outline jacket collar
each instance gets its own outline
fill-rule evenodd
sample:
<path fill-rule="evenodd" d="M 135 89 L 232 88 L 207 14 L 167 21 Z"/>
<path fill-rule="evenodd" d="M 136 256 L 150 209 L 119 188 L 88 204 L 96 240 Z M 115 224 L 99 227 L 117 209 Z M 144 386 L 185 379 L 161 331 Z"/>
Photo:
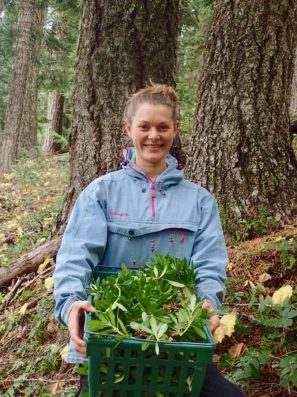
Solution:
<path fill-rule="evenodd" d="M 167 188 L 172 185 L 178 184 L 182 180 L 184 176 L 183 170 L 178 168 L 178 162 L 175 157 L 171 155 L 167 155 L 166 159 L 167 167 L 162 174 L 157 177 L 155 185 L 158 190 L 162 190 Z M 136 155 L 136 151 L 134 147 L 130 147 L 122 150 L 122 159 L 123 157 L 122 166 L 123 170 L 131 177 L 139 181 L 150 181 L 150 178 L 145 175 L 142 170 L 138 168 L 135 162 Z"/>

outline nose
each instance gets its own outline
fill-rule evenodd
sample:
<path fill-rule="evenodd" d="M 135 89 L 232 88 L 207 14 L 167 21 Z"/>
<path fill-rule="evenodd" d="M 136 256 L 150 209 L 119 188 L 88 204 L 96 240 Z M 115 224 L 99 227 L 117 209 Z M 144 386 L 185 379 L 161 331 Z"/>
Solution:
<path fill-rule="evenodd" d="M 155 140 L 160 138 L 160 136 L 157 129 L 154 127 L 152 127 L 151 129 L 150 127 L 149 136 L 148 135 L 149 139 Z"/>

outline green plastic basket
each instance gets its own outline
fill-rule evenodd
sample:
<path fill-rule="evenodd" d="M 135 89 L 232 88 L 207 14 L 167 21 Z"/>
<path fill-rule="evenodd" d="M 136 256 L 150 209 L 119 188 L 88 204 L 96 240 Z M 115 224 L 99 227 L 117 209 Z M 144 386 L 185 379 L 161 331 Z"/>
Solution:
<path fill-rule="evenodd" d="M 203 384 L 207 365 L 212 362 L 212 358 L 215 348 L 215 344 L 207 327 L 205 327 L 208 342 L 202 343 L 177 342 L 159 343 L 160 353 L 156 356 L 155 349 L 155 343 L 151 342 L 149 347 L 145 351 L 141 349 L 144 339 L 125 339 L 119 344 L 116 339 L 109 337 L 99 337 L 94 333 L 88 331 L 86 326 L 85 337 L 87 344 L 89 397 L 198 397 Z M 105 276 L 111 273 L 107 272 Z"/>

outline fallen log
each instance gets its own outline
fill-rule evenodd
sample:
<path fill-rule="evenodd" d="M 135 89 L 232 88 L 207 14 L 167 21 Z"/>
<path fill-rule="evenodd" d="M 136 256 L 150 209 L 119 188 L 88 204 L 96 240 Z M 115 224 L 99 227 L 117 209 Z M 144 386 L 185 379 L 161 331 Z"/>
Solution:
<path fill-rule="evenodd" d="M 58 250 L 62 240 L 62 236 L 60 236 L 52 240 L 37 248 L 29 253 L 22 256 L 16 261 L 6 266 L 0 267 L 0 288 L 10 283 L 14 279 L 20 276 L 37 270 L 40 264 L 44 262 L 47 257 L 53 258 L 56 254 Z"/>

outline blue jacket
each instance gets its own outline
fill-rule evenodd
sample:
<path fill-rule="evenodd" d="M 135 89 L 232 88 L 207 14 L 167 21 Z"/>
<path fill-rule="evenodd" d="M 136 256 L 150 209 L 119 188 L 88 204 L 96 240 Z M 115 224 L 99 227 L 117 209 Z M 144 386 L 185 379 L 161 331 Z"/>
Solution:
<path fill-rule="evenodd" d="M 197 287 L 198 296 L 209 301 L 216 307 L 220 306 L 223 298 L 226 273 L 227 257 L 225 243 L 216 202 L 207 190 L 184 179 L 182 170 L 178 169 L 176 159 L 168 154 L 167 159 L 167 168 L 154 182 L 142 173 L 135 164 L 135 148 L 128 148 L 126 161 L 120 171 L 112 172 L 93 181 L 80 195 L 75 204 L 58 253 L 54 278 L 55 282 L 56 318 L 66 325 L 73 301 L 86 299 L 85 287 L 89 284 L 94 268 L 103 266 L 119 268 L 122 263 L 132 267 L 145 264 L 149 258 L 157 252 L 163 255 L 169 252 L 173 255 L 199 264 L 197 271 L 200 282 Z M 82 362 L 80 357 L 71 353 L 68 358 L 68 362 Z"/>

